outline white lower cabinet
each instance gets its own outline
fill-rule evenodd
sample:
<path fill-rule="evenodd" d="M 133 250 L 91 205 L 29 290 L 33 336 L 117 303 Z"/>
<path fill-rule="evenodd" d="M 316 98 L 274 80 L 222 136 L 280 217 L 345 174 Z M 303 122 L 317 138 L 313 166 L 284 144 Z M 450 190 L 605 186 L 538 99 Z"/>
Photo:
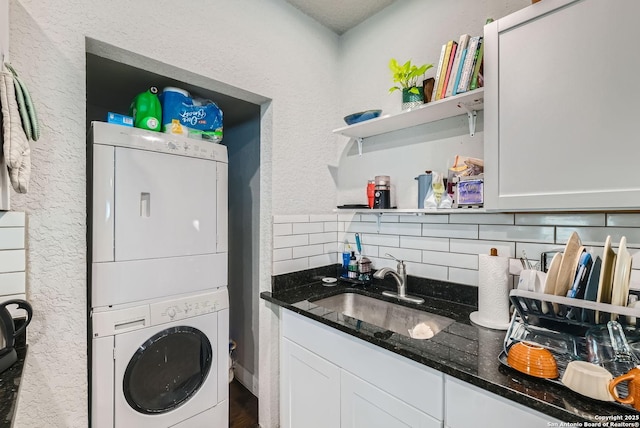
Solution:
<path fill-rule="evenodd" d="M 432 428 L 438 428 L 442 427 L 442 422 L 433 418 L 363 380 L 345 371 L 341 371 L 340 385 L 341 417 L 341 428 L 404 428 L 409 427 Z"/>
<path fill-rule="evenodd" d="M 281 313 L 282 322 L 280 416 L 282 428 L 401 428 L 441 428 L 443 415 L 443 376 L 440 372 L 348 335 L 282 308 Z"/>
<path fill-rule="evenodd" d="M 519 404 L 449 376 L 445 376 L 445 428 L 512 428 L 516 426 L 520 428 L 539 428 L 551 426 L 555 423 L 559 426 L 560 421 Z"/>
<path fill-rule="evenodd" d="M 283 339 L 281 361 L 282 366 L 281 375 L 281 427 L 286 428 L 340 428 L 340 414 L 338 410 L 340 406 L 340 369 L 324 359 L 286 339 Z"/>

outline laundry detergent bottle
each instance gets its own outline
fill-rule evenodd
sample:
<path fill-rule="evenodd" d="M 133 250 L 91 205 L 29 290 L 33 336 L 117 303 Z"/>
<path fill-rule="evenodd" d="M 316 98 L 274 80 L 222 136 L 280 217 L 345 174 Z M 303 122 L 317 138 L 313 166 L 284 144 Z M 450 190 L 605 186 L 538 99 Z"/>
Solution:
<path fill-rule="evenodd" d="M 134 119 L 134 127 L 155 131 L 160 131 L 162 114 L 161 105 L 158 96 L 158 89 L 152 86 L 148 90 L 137 95 L 132 102 L 130 108 L 130 114 Z"/>

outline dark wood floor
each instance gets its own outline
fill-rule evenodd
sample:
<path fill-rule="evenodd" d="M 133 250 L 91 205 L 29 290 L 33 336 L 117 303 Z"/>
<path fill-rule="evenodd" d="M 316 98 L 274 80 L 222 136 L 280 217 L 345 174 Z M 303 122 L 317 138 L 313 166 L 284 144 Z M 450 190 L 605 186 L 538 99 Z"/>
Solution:
<path fill-rule="evenodd" d="M 235 379 L 230 384 L 230 394 L 229 428 L 258 428 L 258 400 L 254 395 Z"/>

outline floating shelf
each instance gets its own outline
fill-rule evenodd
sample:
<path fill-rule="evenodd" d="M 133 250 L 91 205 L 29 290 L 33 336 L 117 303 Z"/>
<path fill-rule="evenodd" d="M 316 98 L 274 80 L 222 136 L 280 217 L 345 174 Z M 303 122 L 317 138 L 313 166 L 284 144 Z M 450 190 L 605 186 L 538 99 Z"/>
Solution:
<path fill-rule="evenodd" d="M 334 209 L 334 212 L 346 214 L 358 214 L 381 215 L 424 215 L 443 214 L 458 213 L 462 214 L 469 213 L 482 213 L 489 212 L 482 208 L 461 208 L 439 209 L 368 209 L 364 208 L 362 209 Z"/>
<path fill-rule="evenodd" d="M 467 114 L 469 119 L 470 135 L 475 133 L 476 112 L 484 109 L 484 87 L 426 104 L 394 114 L 383 115 L 377 118 L 336 129 L 334 133 L 353 138 L 365 138 L 436 121 L 451 117 Z"/>

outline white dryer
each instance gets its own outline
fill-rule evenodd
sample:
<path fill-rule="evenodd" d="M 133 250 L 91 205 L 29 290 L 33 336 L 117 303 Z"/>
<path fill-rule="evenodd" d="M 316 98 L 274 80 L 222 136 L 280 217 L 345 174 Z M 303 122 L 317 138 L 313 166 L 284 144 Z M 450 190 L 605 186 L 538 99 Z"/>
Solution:
<path fill-rule="evenodd" d="M 91 211 L 89 236 L 91 253 L 91 308 L 97 308 L 227 286 L 228 198 L 228 160 L 226 147 L 220 144 L 100 122 L 93 122 L 89 142 L 89 175 L 91 182 L 89 197 Z"/>
<path fill-rule="evenodd" d="M 213 292 L 188 295 L 173 299 L 155 299 L 144 304 L 128 305 L 95 311 L 93 315 L 93 346 L 92 371 L 93 375 L 91 424 L 93 428 L 226 428 L 228 424 L 228 298 L 226 287 Z"/>

